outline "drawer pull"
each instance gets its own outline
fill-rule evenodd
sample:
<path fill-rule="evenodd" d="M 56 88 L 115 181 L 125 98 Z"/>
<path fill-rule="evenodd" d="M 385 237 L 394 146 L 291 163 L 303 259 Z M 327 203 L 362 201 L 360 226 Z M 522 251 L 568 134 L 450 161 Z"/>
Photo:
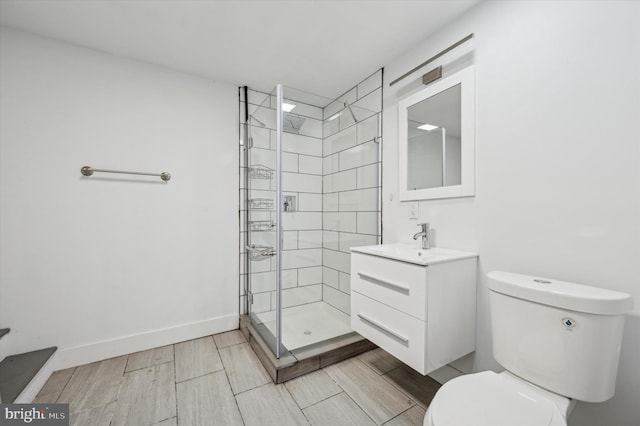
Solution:
<path fill-rule="evenodd" d="M 403 293 L 409 294 L 410 288 L 406 286 L 394 283 L 375 277 L 369 275 L 364 273 L 359 272 L 358 275 L 361 278 L 375 284 L 382 285 Z"/>
<path fill-rule="evenodd" d="M 409 339 L 401 335 L 376 321 L 369 318 L 361 314 L 357 314 L 358 318 L 372 326 L 389 335 L 404 344 L 408 346 Z"/>

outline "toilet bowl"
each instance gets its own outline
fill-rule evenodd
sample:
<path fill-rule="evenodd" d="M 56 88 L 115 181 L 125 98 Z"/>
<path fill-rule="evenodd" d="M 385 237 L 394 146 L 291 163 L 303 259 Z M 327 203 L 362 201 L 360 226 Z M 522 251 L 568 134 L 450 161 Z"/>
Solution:
<path fill-rule="evenodd" d="M 555 280 L 498 271 L 488 273 L 493 355 L 496 361 L 507 370 L 501 373 L 487 371 L 457 377 L 444 384 L 435 395 L 424 418 L 424 426 L 565 426 L 575 401 L 602 402 L 611 398 L 614 393 L 625 314 L 633 308 L 633 301 L 630 295 L 616 291 Z"/>
<path fill-rule="evenodd" d="M 566 426 L 566 419 L 574 404 L 571 400 L 535 386 L 507 372 L 499 373 L 486 371 L 457 377 L 444 384 L 437 393 L 428 408 L 424 421 L 424 426 L 463 426 L 467 425 L 480 426 Z"/>

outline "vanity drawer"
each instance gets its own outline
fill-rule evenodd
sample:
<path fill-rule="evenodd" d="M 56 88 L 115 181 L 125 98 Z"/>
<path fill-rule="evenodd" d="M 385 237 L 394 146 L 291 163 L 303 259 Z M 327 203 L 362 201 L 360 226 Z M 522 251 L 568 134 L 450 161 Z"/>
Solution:
<path fill-rule="evenodd" d="M 386 259 L 380 257 L 361 254 L 353 252 L 351 258 L 351 289 L 415 317 L 424 321 L 426 320 L 426 267 L 403 262 Z"/>
<path fill-rule="evenodd" d="M 369 298 L 355 291 L 351 291 L 351 325 L 352 329 L 411 367 L 420 372 L 425 371 L 425 357 L 426 323 L 375 300 Z"/>

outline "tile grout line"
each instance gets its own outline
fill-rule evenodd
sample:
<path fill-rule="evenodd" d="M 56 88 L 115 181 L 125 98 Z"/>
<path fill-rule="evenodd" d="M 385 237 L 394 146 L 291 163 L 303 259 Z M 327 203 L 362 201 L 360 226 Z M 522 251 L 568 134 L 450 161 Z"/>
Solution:
<path fill-rule="evenodd" d="M 291 390 L 283 383 L 286 395 L 293 399 L 295 405 L 302 413 L 306 421 L 310 423 L 309 416 L 303 411 L 329 399 L 344 393 L 354 405 L 358 407 L 369 419 L 375 423 L 372 418 L 354 399 L 331 375 L 327 374 L 326 367 L 321 369 L 336 387 L 339 392 L 315 402 L 304 408 L 302 408 L 299 402 L 295 399 Z M 368 370 L 370 370 L 390 384 L 411 402 L 411 405 L 404 410 L 387 420 L 383 424 L 390 422 L 414 408 L 417 407 L 424 411 L 428 406 L 424 407 L 418 403 L 401 388 L 396 383 L 389 381 L 389 374 L 403 367 L 402 365 L 398 366 L 380 374 L 360 358 L 355 357 L 355 362 L 366 365 Z M 161 422 L 175 418 L 177 423 L 180 415 L 178 405 L 178 397 L 177 386 L 178 382 L 175 381 L 177 367 L 176 348 L 173 343 L 172 348 L 174 359 L 174 381 L 176 412 L 175 416 L 171 416 L 161 420 Z M 246 425 L 245 420 L 239 408 L 237 396 L 264 386 L 269 386 L 272 382 L 268 382 L 243 391 L 236 394 L 232 394 L 242 422 Z M 199 378 L 224 371 L 225 377 L 230 390 L 232 390 L 229 376 L 222 362 L 222 369 L 204 374 L 185 380 L 184 382 Z M 120 370 L 120 376 L 121 380 L 129 373 L 152 367 L 156 367 L 173 361 L 165 361 L 167 362 L 154 363 L 150 366 L 127 372 Z M 112 403 L 120 401 L 124 382 L 120 381 L 119 388 L 116 399 L 108 403 L 95 408 L 103 408 Z M 218 347 L 212 335 L 208 336 L 213 339 L 214 346 L 219 355 L 220 349 L 229 348 L 247 343 L 249 342 L 234 343 L 223 348 Z M 71 375 L 62 388 L 61 394 L 68 386 L 74 376 L 78 374 L 77 367 L 73 367 Z M 130 360 L 128 357 L 124 365 L 125 370 Z M 82 410 L 75 414 L 82 413 L 89 410 Z"/>
<path fill-rule="evenodd" d="M 367 363 L 362 360 L 357 356 L 353 358 L 355 358 L 357 359 L 370 369 L 379 376 L 381 376 L 385 375 L 390 372 L 402 367 L 404 365 L 402 364 L 397 366 L 385 372 L 379 372 L 377 371 Z M 382 350 L 383 349 L 379 348 L 380 349 Z"/>
<path fill-rule="evenodd" d="M 377 424 L 375 420 L 363 409 L 363 407 L 358 404 L 351 395 L 349 395 L 348 391 L 342 388 L 328 372 L 327 374 L 331 379 L 339 388 L 343 390 L 342 393 L 344 393 L 361 411 L 371 420 L 373 424 Z M 326 367 L 322 369 L 323 371 Z"/>
<path fill-rule="evenodd" d="M 336 383 L 336 384 L 340 389 L 341 391 L 336 394 L 326 397 L 313 403 L 306 407 L 300 409 L 303 410 L 304 410 L 314 406 L 329 399 L 344 393 L 346 394 L 346 391 Z M 331 380 L 333 380 L 332 377 Z"/>
<path fill-rule="evenodd" d="M 125 364 L 124 372 L 127 373 L 127 367 L 129 364 L 130 359 L 132 354 L 128 354 L 127 358 L 127 362 Z"/>
<path fill-rule="evenodd" d="M 375 420 L 359 405 L 347 391 L 344 391 L 345 395 L 368 417 L 372 422 L 373 424 L 377 424 Z"/>
<path fill-rule="evenodd" d="M 404 364 L 394 368 L 383 374 L 379 374 L 369 366 L 365 362 L 358 358 L 354 357 L 355 360 L 363 364 L 372 371 L 376 374 L 383 380 L 389 384 L 397 390 L 410 401 L 412 402 L 412 405 L 405 410 L 403 412 L 415 406 L 421 406 L 412 396 L 408 395 L 406 391 L 400 388 L 392 382 L 384 377 L 389 373 L 405 366 Z M 387 420 L 390 421 L 391 419 Z"/>
<path fill-rule="evenodd" d="M 178 382 L 176 382 L 176 384 L 180 384 L 184 383 L 197 379 L 214 374 L 218 373 L 226 369 L 223 369 L 225 368 L 218 370 L 210 372 L 205 373 L 197 376 L 191 377 L 187 379 L 182 380 Z"/>
<path fill-rule="evenodd" d="M 402 412 L 390 419 L 386 422 L 383 424 L 386 424 L 399 417 L 410 410 L 411 410 L 417 407 L 421 409 L 423 409 L 423 407 L 416 403 L 414 405 L 408 408 Z M 426 408 L 425 411 L 426 413 Z"/>
<path fill-rule="evenodd" d="M 304 411 L 300 406 L 297 401 L 293 396 L 288 388 L 285 384 L 287 382 L 284 382 L 280 384 L 284 389 L 292 400 L 309 425 L 311 425 L 311 421 L 310 420 L 304 412 Z"/>
<path fill-rule="evenodd" d="M 262 387 L 262 386 L 266 386 L 270 384 L 274 384 L 271 378 L 271 376 L 269 376 L 269 380 L 271 380 L 267 383 L 260 384 L 248 389 L 246 389 L 237 393 L 238 394 L 234 393 L 234 397 L 238 397 L 237 396 L 256 389 Z M 233 387 L 232 389 L 232 394 L 233 392 Z"/>
<path fill-rule="evenodd" d="M 233 393 L 233 389 L 231 385 L 230 380 L 225 367 L 225 369 L 221 370 L 224 371 L 225 376 L 227 380 L 227 384 L 229 385 L 229 390 L 230 390 L 234 400 L 236 406 L 240 415 L 240 418 L 243 423 L 243 425 L 246 425 L 242 412 L 240 409 L 236 395 Z"/>
<path fill-rule="evenodd" d="M 236 343 L 227 346 L 223 346 L 217 349 L 224 349 L 239 345 L 241 344 L 248 343 L 247 341 L 242 341 L 244 342 Z"/>
<path fill-rule="evenodd" d="M 174 361 L 174 381 L 175 401 L 176 423 L 177 426 L 179 423 L 178 400 L 177 379 L 177 368 L 176 349 L 175 344 L 172 344 L 173 353 Z"/>
<path fill-rule="evenodd" d="M 398 386 L 395 382 L 391 380 L 387 374 L 402 368 L 406 365 L 401 365 L 379 376 L 402 394 L 415 404 L 410 408 L 414 406 L 418 406 L 422 408 L 421 403 L 417 399 L 410 395 L 408 393 L 406 390 Z M 423 408 L 428 408 L 428 404 Z"/>
<path fill-rule="evenodd" d="M 62 388 L 54 403 L 57 403 L 67 387 L 71 381 L 71 380 L 73 376 L 76 373 L 77 367 L 78 366 L 74 367 L 73 366 L 73 371 L 71 375 L 69 377 L 65 384 Z M 49 377 L 49 379 L 47 381 L 51 379 Z M 37 394 L 36 397 L 38 396 Z"/>
<path fill-rule="evenodd" d="M 241 420 L 243 425 L 247 425 L 245 421 L 239 406 L 236 396 L 233 391 L 233 388 L 230 381 L 229 376 L 226 370 L 226 367 L 220 355 L 220 349 L 224 349 L 222 348 L 218 348 L 214 338 L 214 345 L 218 353 L 223 369 L 219 371 L 223 371 L 233 398 Z M 224 348 L 228 348 L 234 346 L 236 346 L 243 343 L 236 343 L 238 344 L 231 345 L 224 347 Z M 249 343 L 245 341 L 244 343 Z M 212 337 L 213 339 L 213 334 Z"/>

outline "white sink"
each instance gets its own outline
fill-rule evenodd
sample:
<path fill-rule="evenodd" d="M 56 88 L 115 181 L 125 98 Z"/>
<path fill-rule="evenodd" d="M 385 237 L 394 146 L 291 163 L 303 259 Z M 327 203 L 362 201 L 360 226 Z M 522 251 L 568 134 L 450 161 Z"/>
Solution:
<path fill-rule="evenodd" d="M 350 251 L 376 256 L 422 265 L 426 265 L 477 257 L 478 253 L 435 247 L 428 249 L 421 249 L 418 245 L 399 243 L 394 244 L 387 244 L 358 247 L 352 247 Z"/>

